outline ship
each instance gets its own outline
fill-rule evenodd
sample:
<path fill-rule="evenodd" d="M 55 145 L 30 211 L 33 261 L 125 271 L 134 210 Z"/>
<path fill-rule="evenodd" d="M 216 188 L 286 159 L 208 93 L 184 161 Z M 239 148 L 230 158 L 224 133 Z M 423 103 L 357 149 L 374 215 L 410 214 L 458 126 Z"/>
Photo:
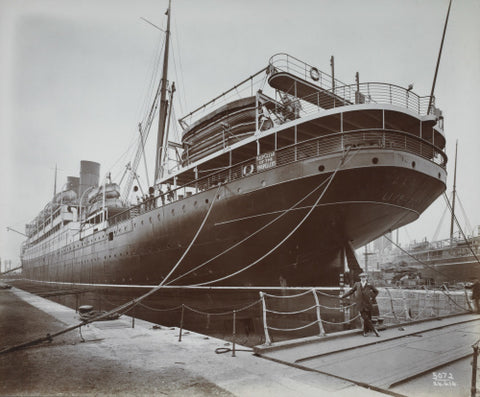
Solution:
<path fill-rule="evenodd" d="M 479 260 L 480 254 L 480 227 L 478 226 L 472 234 L 465 236 L 460 232 L 445 239 L 430 241 L 426 239 L 420 242 L 413 242 L 404 247 L 395 248 L 389 256 L 390 260 L 382 266 L 384 272 L 392 275 L 392 283 L 412 286 L 421 285 L 447 285 L 451 286 L 467 284 L 476 278 L 480 278 L 480 264 Z"/>
<path fill-rule="evenodd" d="M 20 252 L 24 279 L 51 284 L 117 288 L 136 286 L 208 286 L 269 287 L 338 286 L 341 275 L 347 270 L 353 275 L 361 272 L 353 251 L 386 233 L 415 221 L 446 188 L 446 165 L 444 119 L 433 95 L 419 96 L 411 88 L 384 82 L 363 82 L 358 78 L 350 85 L 334 77 L 333 60 L 330 73 L 286 53 L 274 54 L 263 68 L 178 120 L 183 132 L 181 142 L 171 142 L 168 135 L 174 86 L 167 76 L 171 10 L 169 4 L 162 75 L 148 121 L 140 126 L 140 148 L 127 168 L 127 174 L 118 184 L 108 176 L 100 180 L 100 163 L 82 159 L 79 176 L 68 177 L 66 185 L 25 228 L 26 239 Z M 154 184 L 144 188 L 136 184 L 136 173 L 157 107 L 159 109 Z M 167 152 L 175 153 L 176 163 L 172 166 Z"/>

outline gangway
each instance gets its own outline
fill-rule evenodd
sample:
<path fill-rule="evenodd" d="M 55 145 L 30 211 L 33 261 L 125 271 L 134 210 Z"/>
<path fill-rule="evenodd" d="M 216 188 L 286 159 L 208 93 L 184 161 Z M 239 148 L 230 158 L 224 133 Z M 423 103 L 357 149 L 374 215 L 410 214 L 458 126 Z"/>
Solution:
<path fill-rule="evenodd" d="M 361 385 L 368 388 L 394 395 L 402 395 L 410 383 L 423 375 L 426 389 L 436 386 L 432 375 L 441 372 L 445 367 L 464 360 L 463 366 L 468 367 L 472 353 L 472 345 L 479 339 L 480 323 L 480 314 L 463 314 L 403 325 L 393 325 L 381 332 L 380 339 L 373 336 L 363 337 L 359 330 L 351 330 L 325 336 L 318 336 L 258 346 L 254 348 L 256 354 L 268 359 L 296 367 L 329 375 Z M 468 376 L 471 372 L 467 369 L 466 373 L 443 372 L 451 375 L 449 392 L 449 396 L 460 395 L 470 390 L 470 380 Z"/>

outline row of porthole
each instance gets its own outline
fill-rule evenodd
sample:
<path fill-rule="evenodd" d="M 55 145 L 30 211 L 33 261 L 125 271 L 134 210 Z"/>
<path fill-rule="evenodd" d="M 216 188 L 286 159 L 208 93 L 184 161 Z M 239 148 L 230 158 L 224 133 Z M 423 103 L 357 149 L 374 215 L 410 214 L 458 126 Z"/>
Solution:
<path fill-rule="evenodd" d="M 372 158 L 372 163 L 374 164 L 378 164 L 379 160 L 377 157 L 373 157 L 375 158 Z M 320 165 L 318 168 L 319 171 L 322 172 L 325 170 L 325 166 L 324 165 Z M 416 166 L 416 162 L 414 161 L 412 161 L 411 165 L 414 170 Z M 438 177 L 440 180 L 441 176 L 441 173 L 438 173 Z"/>
<path fill-rule="evenodd" d="M 158 212 L 157 217 L 158 221 L 162 220 L 161 219 L 161 214 L 159 213 Z M 175 210 L 173 207 L 171 210 L 171 214 L 174 215 L 175 215 Z M 209 198 L 205 199 L 205 203 L 208 204 L 209 202 Z M 182 206 L 182 210 L 185 210 L 186 207 L 184 203 Z M 195 200 L 194 204 L 195 208 L 198 204 Z M 149 217 L 149 222 L 152 223 L 152 219 L 153 218 Z M 145 224 L 144 223 L 143 219 L 141 222 L 141 225 Z M 138 225 L 135 223 L 132 225 L 135 227 Z M 221 197 L 218 194 L 217 198 Z"/>

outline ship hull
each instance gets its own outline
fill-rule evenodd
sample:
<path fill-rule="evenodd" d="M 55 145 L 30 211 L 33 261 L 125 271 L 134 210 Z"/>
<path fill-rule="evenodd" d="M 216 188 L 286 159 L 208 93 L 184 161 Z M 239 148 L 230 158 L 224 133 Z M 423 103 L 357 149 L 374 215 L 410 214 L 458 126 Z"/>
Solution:
<path fill-rule="evenodd" d="M 445 189 L 445 171 L 440 166 L 412 154 L 381 150 L 370 150 L 349 154 L 346 159 L 342 154 L 309 159 L 258 173 L 147 211 L 137 217 L 120 222 L 79 241 L 39 256 L 23 259 L 24 274 L 27 279 L 93 285 L 155 285 L 162 283 L 173 285 L 278 286 L 336 286 L 345 268 L 344 249 L 350 242 L 355 249 L 387 232 L 415 220 Z"/>

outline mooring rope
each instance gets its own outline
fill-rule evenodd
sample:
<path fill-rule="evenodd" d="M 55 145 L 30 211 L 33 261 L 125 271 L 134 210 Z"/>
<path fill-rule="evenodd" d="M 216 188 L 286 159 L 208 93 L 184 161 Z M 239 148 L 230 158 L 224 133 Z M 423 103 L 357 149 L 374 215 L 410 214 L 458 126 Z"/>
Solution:
<path fill-rule="evenodd" d="M 0 354 L 4 354 L 10 352 L 23 348 L 39 344 L 46 341 L 50 341 L 55 337 L 71 331 L 90 323 L 104 319 L 114 314 L 123 313 L 132 309 L 144 299 L 156 292 L 161 288 L 162 288 L 165 282 L 180 264 L 190 249 L 203 228 L 216 200 L 219 191 L 222 185 L 219 186 L 216 193 L 203 220 L 194 237 L 189 245 L 175 265 L 159 285 L 153 288 L 149 291 L 139 297 L 132 300 L 111 310 L 89 319 L 85 320 L 80 323 L 55 333 L 46 335 L 45 337 L 41 337 L 34 340 L 6 348 L 0 351 Z"/>
<path fill-rule="evenodd" d="M 301 199 L 295 203 L 289 208 L 281 212 L 281 214 L 258 229 L 244 238 L 218 254 L 192 269 L 179 276 L 166 285 L 170 285 L 175 282 L 193 272 L 198 270 L 227 253 L 251 238 L 265 229 L 269 226 L 277 221 L 293 209 L 316 191 L 328 181 L 328 177 L 319 185 L 314 188 L 314 189 Z"/>
<path fill-rule="evenodd" d="M 266 253 L 256 260 L 248 265 L 237 271 L 224 276 L 217 279 L 202 283 L 195 284 L 191 286 L 202 286 L 216 283 L 235 276 L 247 270 L 255 265 L 271 254 L 295 233 L 311 214 L 316 207 L 327 191 L 331 183 L 334 179 L 338 171 L 344 163 L 347 156 L 351 149 L 350 146 L 343 156 L 337 167 L 329 178 L 327 184 L 315 202 L 307 213 L 302 219 L 282 240 Z"/>

